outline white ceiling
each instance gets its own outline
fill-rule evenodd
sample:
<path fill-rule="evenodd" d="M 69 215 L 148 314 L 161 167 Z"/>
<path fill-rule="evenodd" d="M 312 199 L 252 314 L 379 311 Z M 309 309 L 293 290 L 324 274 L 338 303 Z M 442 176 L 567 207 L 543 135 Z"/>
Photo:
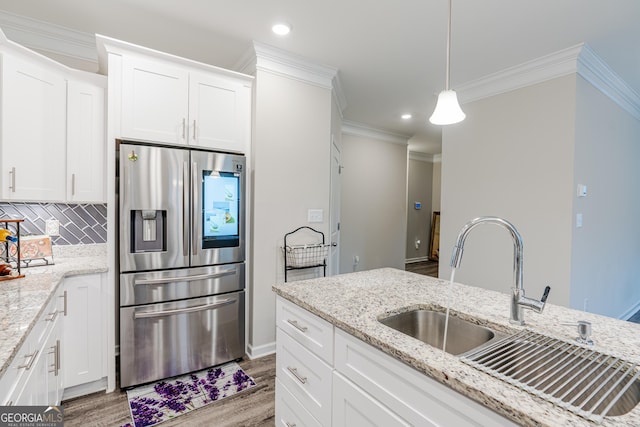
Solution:
<path fill-rule="evenodd" d="M 88 33 L 97 33 L 227 68 L 234 68 L 251 48 L 253 40 L 271 45 L 338 69 L 347 103 L 343 118 L 380 130 L 414 137 L 417 150 L 429 153 L 440 153 L 440 129 L 428 123 L 438 92 L 444 88 L 447 0 L 406 0 L 394 1 L 348 0 L 62 0 L 0 0 L 0 9 Z M 640 0 L 453 0 L 453 13 L 451 83 L 452 88 L 515 65 L 585 42 L 636 91 L 640 94 Z M 294 27 L 292 33 L 286 38 L 273 35 L 269 29 L 274 21 L 286 21 Z M 415 117 L 407 123 L 398 117 L 405 112 L 411 112 Z"/>

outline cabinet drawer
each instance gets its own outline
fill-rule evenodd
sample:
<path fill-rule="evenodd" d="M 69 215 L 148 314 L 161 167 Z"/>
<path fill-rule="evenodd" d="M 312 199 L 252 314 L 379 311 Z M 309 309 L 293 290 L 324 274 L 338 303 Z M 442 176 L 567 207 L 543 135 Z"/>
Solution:
<path fill-rule="evenodd" d="M 349 427 L 353 426 L 364 427 L 409 427 L 410 425 L 379 402 L 374 399 L 365 392 L 338 373 L 334 373 L 333 384 L 333 427 Z"/>
<path fill-rule="evenodd" d="M 321 425 L 302 405 L 277 378 L 276 381 L 276 399 L 275 410 L 276 426 L 285 427 L 321 427 Z"/>
<path fill-rule="evenodd" d="M 297 342 L 286 333 L 277 328 L 277 338 L 276 377 L 322 425 L 330 425 L 331 419 L 331 402 L 332 368 Z"/>
<path fill-rule="evenodd" d="M 333 364 L 333 325 L 313 314 L 287 301 L 278 296 L 277 301 L 276 322 L 278 327 L 284 331 L 309 350 L 326 362 L 331 365 Z"/>
<path fill-rule="evenodd" d="M 34 352 L 37 347 L 34 344 L 35 339 L 29 335 L 14 357 L 12 361 L 0 379 L 0 406 L 17 405 L 16 397 L 18 393 L 23 387 L 28 377 L 29 371 L 25 366 L 29 366 L 33 367 L 37 356 Z"/>
<path fill-rule="evenodd" d="M 429 426 L 453 425 L 458 426 L 513 426 L 517 425 L 507 419 L 472 400 L 373 347 L 351 336 L 342 330 L 336 329 L 335 346 L 335 369 L 395 413 L 402 414 L 403 419 L 412 425 Z"/>

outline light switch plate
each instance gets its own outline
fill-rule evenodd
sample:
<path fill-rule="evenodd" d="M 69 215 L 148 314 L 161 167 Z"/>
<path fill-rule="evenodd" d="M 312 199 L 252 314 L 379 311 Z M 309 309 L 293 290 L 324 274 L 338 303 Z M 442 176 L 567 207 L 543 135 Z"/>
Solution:
<path fill-rule="evenodd" d="M 45 232 L 50 236 L 59 236 L 59 221 L 55 219 L 49 219 L 51 220 L 46 220 L 45 225 L 46 229 Z"/>
<path fill-rule="evenodd" d="M 323 221 L 323 210 L 321 209 L 309 209 L 308 212 L 308 222 L 311 223 L 322 223 Z"/>

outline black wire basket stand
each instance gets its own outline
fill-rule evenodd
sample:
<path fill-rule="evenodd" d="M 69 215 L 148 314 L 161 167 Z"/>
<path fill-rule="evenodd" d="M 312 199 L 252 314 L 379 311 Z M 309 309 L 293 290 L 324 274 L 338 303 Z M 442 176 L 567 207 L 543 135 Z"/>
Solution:
<path fill-rule="evenodd" d="M 329 246 L 325 242 L 325 234 L 307 226 L 302 226 L 291 232 L 285 234 L 283 251 L 284 253 L 284 278 L 286 283 L 288 279 L 288 272 L 292 270 L 298 270 L 316 268 L 323 268 L 323 276 L 326 277 L 327 259 Z M 292 245 L 288 243 L 288 238 L 291 239 L 293 235 L 305 229 L 317 234 L 317 239 L 313 242 L 306 244 L 300 244 Z"/>

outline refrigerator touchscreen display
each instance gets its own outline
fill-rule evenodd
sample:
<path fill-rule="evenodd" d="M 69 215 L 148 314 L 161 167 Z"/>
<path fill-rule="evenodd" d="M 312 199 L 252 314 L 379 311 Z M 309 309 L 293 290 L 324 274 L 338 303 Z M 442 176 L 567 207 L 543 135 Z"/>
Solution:
<path fill-rule="evenodd" d="M 225 172 L 203 171 L 203 222 L 203 248 L 227 247 L 238 246 L 239 242 L 239 222 L 240 202 L 239 198 L 240 184 L 240 179 L 237 174 Z"/>

